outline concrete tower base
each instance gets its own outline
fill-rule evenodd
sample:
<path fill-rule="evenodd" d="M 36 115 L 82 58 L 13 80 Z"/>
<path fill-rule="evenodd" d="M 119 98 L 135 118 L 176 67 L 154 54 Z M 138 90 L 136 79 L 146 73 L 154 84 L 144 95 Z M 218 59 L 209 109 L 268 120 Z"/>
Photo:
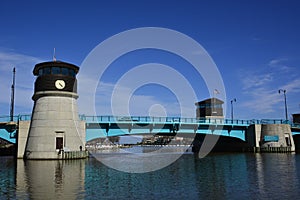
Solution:
<path fill-rule="evenodd" d="M 71 159 L 87 157 L 87 153 L 85 150 L 85 122 L 79 119 L 76 100 L 77 96 L 75 93 L 69 92 L 40 92 L 34 95 L 35 104 L 33 109 L 33 113 L 30 126 L 24 157 L 27 159 Z"/>

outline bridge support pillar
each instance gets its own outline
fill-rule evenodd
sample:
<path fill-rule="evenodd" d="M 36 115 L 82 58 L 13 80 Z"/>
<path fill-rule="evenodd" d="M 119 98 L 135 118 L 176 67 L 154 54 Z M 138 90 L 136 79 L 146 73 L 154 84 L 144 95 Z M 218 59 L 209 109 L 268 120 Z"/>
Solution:
<path fill-rule="evenodd" d="M 17 158 L 22 159 L 24 155 L 26 146 L 30 124 L 30 121 L 19 121 L 18 125 L 17 142 L 16 140 L 17 146 Z"/>
<path fill-rule="evenodd" d="M 247 141 L 249 145 L 249 147 L 252 147 L 254 152 L 294 152 L 295 150 L 295 146 L 291 131 L 290 125 L 288 124 L 257 124 L 253 125 L 250 125 L 247 131 Z"/>

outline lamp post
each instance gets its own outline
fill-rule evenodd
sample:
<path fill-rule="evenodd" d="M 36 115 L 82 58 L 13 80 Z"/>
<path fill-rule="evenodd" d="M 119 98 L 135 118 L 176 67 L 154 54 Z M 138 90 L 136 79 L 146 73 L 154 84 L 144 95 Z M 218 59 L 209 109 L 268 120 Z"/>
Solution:
<path fill-rule="evenodd" d="M 287 107 L 286 94 L 286 90 L 280 89 L 279 90 L 278 89 L 279 95 L 282 91 L 284 95 L 285 107 L 285 114 L 286 120 L 288 120 Z"/>
<path fill-rule="evenodd" d="M 13 71 L 13 79 L 11 87 L 11 97 L 10 112 L 10 121 L 13 121 L 14 110 L 14 106 L 15 90 L 15 77 L 16 71 L 14 66 Z"/>
<path fill-rule="evenodd" d="M 233 102 L 236 102 L 236 98 L 235 98 L 231 100 L 231 118 L 233 122 Z"/>

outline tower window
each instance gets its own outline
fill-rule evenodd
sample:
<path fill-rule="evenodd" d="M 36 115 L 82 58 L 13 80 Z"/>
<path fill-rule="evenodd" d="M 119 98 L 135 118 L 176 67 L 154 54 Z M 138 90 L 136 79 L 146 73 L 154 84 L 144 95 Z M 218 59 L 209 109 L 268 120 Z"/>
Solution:
<path fill-rule="evenodd" d="M 60 67 L 52 67 L 52 74 L 61 74 L 61 72 Z"/>
<path fill-rule="evenodd" d="M 47 67 L 48 68 L 44 68 L 43 71 L 44 76 L 46 74 L 51 74 L 51 69 Z"/>
<path fill-rule="evenodd" d="M 42 75 L 43 75 L 43 69 L 39 69 L 39 76 Z"/>
<path fill-rule="evenodd" d="M 75 77 L 75 75 L 76 75 L 74 70 L 73 69 L 69 69 L 69 75 L 72 75 L 70 76 Z"/>
<path fill-rule="evenodd" d="M 65 75 L 69 75 L 69 71 L 68 68 L 62 68 L 62 74 Z"/>
<path fill-rule="evenodd" d="M 65 67 L 54 66 L 52 67 L 48 67 L 42 68 L 38 70 L 38 74 L 39 76 L 52 74 L 55 75 L 62 75 L 75 77 L 76 75 L 76 73 L 74 69 L 65 68 Z"/>

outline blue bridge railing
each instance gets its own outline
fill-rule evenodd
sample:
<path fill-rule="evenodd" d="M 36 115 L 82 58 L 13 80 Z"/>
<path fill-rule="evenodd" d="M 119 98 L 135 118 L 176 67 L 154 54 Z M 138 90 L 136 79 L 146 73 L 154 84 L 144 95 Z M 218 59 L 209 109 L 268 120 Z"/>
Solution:
<path fill-rule="evenodd" d="M 7 122 L 11 121 L 11 120 L 10 116 L 0 116 L 0 122 Z M 19 121 L 19 116 L 13 116 L 13 121 L 15 122 Z"/>
<path fill-rule="evenodd" d="M 258 120 L 254 119 L 250 120 L 231 119 L 215 118 L 191 118 L 169 117 L 160 117 L 138 116 L 130 116 L 132 117 L 124 116 L 90 116 L 80 115 L 80 119 L 84 120 L 88 123 L 129 123 L 127 122 L 136 123 L 169 123 L 192 124 L 213 124 L 232 125 L 236 125 L 247 126 L 253 124 L 291 124 L 290 122 L 285 120 L 279 119 L 266 119 Z"/>
<path fill-rule="evenodd" d="M 254 121 L 250 120 L 242 120 L 220 119 L 203 119 L 191 118 L 169 117 L 160 117 L 138 116 L 134 116 L 130 117 L 124 116 L 90 116 L 80 115 L 80 119 L 84 120 L 88 123 L 129 123 L 127 122 L 136 123 L 170 123 L 191 124 L 196 124 L 200 123 L 207 124 L 230 124 L 247 125 L 255 123 Z"/>
<path fill-rule="evenodd" d="M 161 117 L 139 116 L 129 116 L 131 117 L 125 116 L 93 116 L 79 115 L 79 119 L 86 121 L 86 123 L 130 123 L 128 122 L 135 123 L 166 123 L 166 124 L 170 123 L 191 124 L 212 124 L 229 125 L 233 125 L 248 126 L 252 124 L 289 124 L 293 127 L 300 128 L 300 124 L 294 124 L 287 120 L 279 119 L 263 119 L 259 120 L 255 119 L 249 120 L 234 119 L 214 118 L 192 118 L 170 117 Z M 31 115 L 19 115 L 13 117 L 13 121 L 17 122 L 18 121 L 26 121 L 31 120 Z M 10 116 L 0 116 L 0 122 L 10 122 Z"/>
<path fill-rule="evenodd" d="M 289 121 L 284 120 L 280 119 L 263 119 L 259 120 L 253 119 L 252 120 L 228 119 L 219 118 L 215 119 L 203 118 L 199 119 L 195 118 L 167 117 L 132 116 L 93 116 L 79 115 L 80 119 L 85 121 L 87 125 L 87 139 L 91 139 L 94 137 L 99 137 L 99 127 L 101 127 L 103 133 L 101 137 L 106 137 L 109 132 L 110 136 L 119 135 L 121 132 L 117 129 L 120 127 L 130 127 L 126 133 L 126 134 L 130 134 L 141 133 L 143 130 L 135 127 L 133 124 L 142 125 L 138 127 L 145 127 L 145 132 L 149 131 L 147 125 L 156 124 L 160 124 L 165 126 L 161 131 L 166 133 L 173 130 L 169 129 L 177 127 L 179 131 L 180 130 L 191 131 L 194 133 L 196 127 L 202 127 L 199 133 L 209 134 L 220 134 L 226 136 L 236 137 L 245 140 L 245 136 L 244 131 L 249 125 L 254 124 L 289 124 L 291 127 L 294 135 L 296 134 L 300 134 L 300 124 L 293 124 Z M 13 123 L 9 123 L 11 120 L 10 116 L 0 116 L 0 137 L 5 139 L 14 142 L 13 137 L 14 138 L 16 132 L 7 130 L 10 127 L 17 126 L 17 121 L 27 121 L 31 120 L 31 115 L 19 115 L 13 117 Z M 205 126 L 212 126 L 210 125 L 223 126 L 225 127 L 218 133 L 214 132 Z M 113 125 L 112 127 L 106 124 L 117 124 L 118 126 Z M 102 126 L 95 126 L 95 124 L 99 124 Z M 107 127 L 110 131 L 106 130 Z M 182 128 L 178 128 L 180 126 Z"/>

